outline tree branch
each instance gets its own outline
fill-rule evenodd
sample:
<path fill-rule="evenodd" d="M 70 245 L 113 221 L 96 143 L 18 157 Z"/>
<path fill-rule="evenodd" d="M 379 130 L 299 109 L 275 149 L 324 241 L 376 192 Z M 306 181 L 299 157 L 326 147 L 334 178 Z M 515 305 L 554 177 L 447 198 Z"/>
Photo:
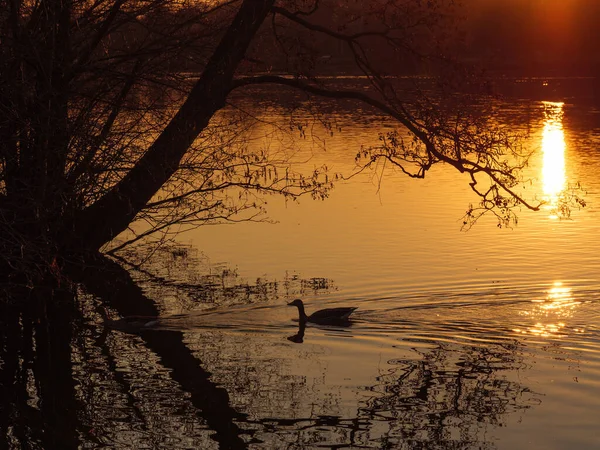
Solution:
<path fill-rule="evenodd" d="M 426 127 L 418 125 L 408 114 L 405 108 L 399 103 L 397 109 L 382 101 L 361 92 L 323 88 L 305 82 L 299 79 L 273 75 L 261 75 L 263 76 L 243 77 L 234 81 L 232 90 L 251 85 L 266 84 L 278 84 L 301 90 L 318 96 L 340 100 L 356 100 L 371 106 L 395 119 L 419 140 L 425 147 L 427 153 L 442 162 L 449 164 L 461 173 L 468 173 L 474 176 L 478 173 L 486 173 L 490 180 L 505 191 L 520 204 L 533 211 L 539 210 L 541 204 L 535 205 L 530 203 L 516 193 L 511 186 L 501 180 L 498 174 L 507 174 L 496 168 L 478 163 L 462 157 L 454 158 L 439 150 L 436 145 L 434 137 Z M 471 189 L 481 197 L 481 193 L 477 191 L 471 182 Z M 430 160 L 426 165 L 431 166 Z"/>
<path fill-rule="evenodd" d="M 245 0 L 213 54 L 200 78 L 179 110 L 164 130 L 127 175 L 103 197 L 85 210 L 76 219 L 74 228 L 84 236 L 83 244 L 98 248 L 124 230 L 135 216 L 162 186 L 176 171 L 184 154 L 207 125 L 215 112 L 223 107 L 227 96 L 230 91 L 234 74 L 252 39 L 272 7 L 274 0 Z M 89 223 L 100 224 L 90 231 Z"/>

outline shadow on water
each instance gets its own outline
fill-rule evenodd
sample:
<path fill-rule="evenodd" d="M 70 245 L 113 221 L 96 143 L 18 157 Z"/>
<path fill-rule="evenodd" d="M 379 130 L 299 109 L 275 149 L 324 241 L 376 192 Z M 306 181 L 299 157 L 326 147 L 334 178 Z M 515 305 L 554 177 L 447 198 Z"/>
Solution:
<path fill-rule="evenodd" d="M 231 408 L 227 391 L 210 380 L 210 373 L 202 367 L 202 362 L 190 352 L 183 342 L 183 334 L 179 331 L 165 331 L 159 334 L 149 332 L 142 330 L 139 335 L 147 348 L 154 352 L 159 359 L 161 365 L 168 370 L 172 379 L 179 384 L 181 388 L 190 395 L 191 402 L 197 409 L 198 414 L 206 423 L 209 428 L 215 431 L 214 439 L 224 448 L 246 448 L 245 442 L 241 437 L 242 432 L 234 420 L 243 419 L 244 415 Z M 133 281 L 127 272 L 115 263 L 105 259 L 97 261 L 101 266 L 89 271 L 79 273 L 79 280 L 90 293 L 102 300 L 103 304 L 113 307 L 122 315 L 127 317 L 142 312 L 149 316 L 158 316 L 158 311 Z M 128 386 L 128 392 L 132 386 Z"/>
<path fill-rule="evenodd" d="M 58 289 L 55 283 L 49 282 L 36 287 L 27 286 L 14 279 L 3 285 L 0 296 L 0 399 L 0 448 L 75 448 L 79 442 L 77 432 L 84 427 L 77 413 L 80 405 L 76 397 L 76 383 L 71 370 L 71 341 L 75 338 L 80 325 L 73 295 L 67 291 Z"/>
<path fill-rule="evenodd" d="M 1 430 L 9 448 L 138 447 L 199 448 L 495 448 L 493 431 L 507 424 L 512 416 L 540 404 L 542 396 L 525 385 L 518 374 L 526 368 L 525 348 L 510 329 L 463 317 L 463 322 L 439 323 L 426 305 L 403 309 L 382 300 L 380 309 L 359 308 L 351 327 L 333 327 L 293 322 L 294 315 L 282 299 L 270 304 L 275 288 L 225 286 L 239 296 L 222 307 L 179 314 L 163 314 L 144 292 L 161 292 L 157 276 L 152 278 L 155 286 L 144 285 L 144 291 L 119 264 L 100 258 L 92 268 L 70 274 L 80 289 L 68 299 L 58 291 L 45 290 L 32 305 L 44 305 L 56 320 L 48 330 L 27 330 L 38 319 L 23 321 L 25 310 L 10 314 L 11 301 L 2 302 L 2 391 L 4 404 L 0 410 Z M 102 319 L 104 306 L 124 317 L 145 316 L 128 329 L 118 329 L 122 319 Z M 283 298 L 295 297 L 300 293 L 288 286 Z M 181 282 L 176 288 L 189 293 L 193 284 Z M 173 284 L 166 284 L 162 293 L 172 292 Z"/>

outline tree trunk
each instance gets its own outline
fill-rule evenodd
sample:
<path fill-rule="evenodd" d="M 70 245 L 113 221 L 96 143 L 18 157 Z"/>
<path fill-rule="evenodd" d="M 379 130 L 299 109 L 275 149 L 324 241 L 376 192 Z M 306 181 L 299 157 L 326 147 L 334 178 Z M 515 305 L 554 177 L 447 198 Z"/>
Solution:
<path fill-rule="evenodd" d="M 87 208 L 75 219 L 74 230 L 76 236 L 82 239 L 79 244 L 88 248 L 97 249 L 126 229 L 137 214 L 176 171 L 185 153 L 208 124 L 215 113 L 225 105 L 226 98 L 231 89 L 234 74 L 252 39 L 269 13 L 275 0 L 245 0 L 208 63 L 203 73 L 179 111 L 131 171 L 111 190 L 102 198 Z"/>

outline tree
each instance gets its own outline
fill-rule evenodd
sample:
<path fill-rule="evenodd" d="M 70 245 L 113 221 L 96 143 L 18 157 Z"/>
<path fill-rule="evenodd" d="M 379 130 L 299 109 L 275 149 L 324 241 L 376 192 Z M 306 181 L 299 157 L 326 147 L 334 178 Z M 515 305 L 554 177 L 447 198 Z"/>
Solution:
<path fill-rule="evenodd" d="M 432 165 L 443 162 L 472 175 L 472 186 L 482 198 L 485 210 L 499 210 L 505 220 L 511 207 L 520 204 L 533 208 L 511 190 L 518 183 L 522 160 L 508 134 L 470 111 L 470 105 L 449 95 L 432 98 L 416 88 L 409 92 L 390 79 L 382 68 L 396 62 L 390 73 L 423 71 L 425 63 L 433 74 L 436 66 L 449 64 L 439 53 L 450 29 L 446 2 L 376 1 L 366 7 L 358 2 L 346 2 L 343 7 L 327 2 L 232 1 L 190 3 L 168 0 L 127 3 L 123 1 L 3 1 L 0 26 L 2 61 L 0 179 L 0 199 L 7 259 L 12 266 L 20 264 L 22 253 L 51 265 L 58 255 L 96 251 L 141 217 L 151 218 L 148 233 L 175 223 L 224 219 L 256 206 L 251 193 L 257 190 L 295 196 L 309 192 L 316 196 L 325 196 L 330 184 L 320 171 L 305 178 L 288 170 L 277 174 L 278 161 L 268 154 L 250 154 L 232 145 L 241 128 L 237 122 L 229 134 L 223 121 L 211 129 L 211 122 L 236 91 L 267 83 L 292 88 L 316 96 L 364 103 L 397 120 L 399 131 L 381 137 L 382 145 L 362 154 L 366 167 L 383 158 L 414 177 L 423 177 Z M 315 77 L 329 69 L 324 51 L 333 51 L 341 70 L 364 74 L 369 80 L 369 92 L 342 90 Z M 243 192 L 244 200 L 234 203 L 224 200 L 232 189 Z M 488 177 L 486 188 L 479 191 L 480 175 Z"/>

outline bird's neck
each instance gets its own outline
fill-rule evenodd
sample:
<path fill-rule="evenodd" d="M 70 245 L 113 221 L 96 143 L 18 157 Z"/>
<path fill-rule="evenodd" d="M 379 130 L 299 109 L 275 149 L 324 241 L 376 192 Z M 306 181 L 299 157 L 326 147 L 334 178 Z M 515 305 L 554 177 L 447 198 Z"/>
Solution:
<path fill-rule="evenodd" d="M 298 305 L 299 317 L 300 321 L 306 321 L 308 317 L 305 312 L 304 307 L 303 305 Z"/>

